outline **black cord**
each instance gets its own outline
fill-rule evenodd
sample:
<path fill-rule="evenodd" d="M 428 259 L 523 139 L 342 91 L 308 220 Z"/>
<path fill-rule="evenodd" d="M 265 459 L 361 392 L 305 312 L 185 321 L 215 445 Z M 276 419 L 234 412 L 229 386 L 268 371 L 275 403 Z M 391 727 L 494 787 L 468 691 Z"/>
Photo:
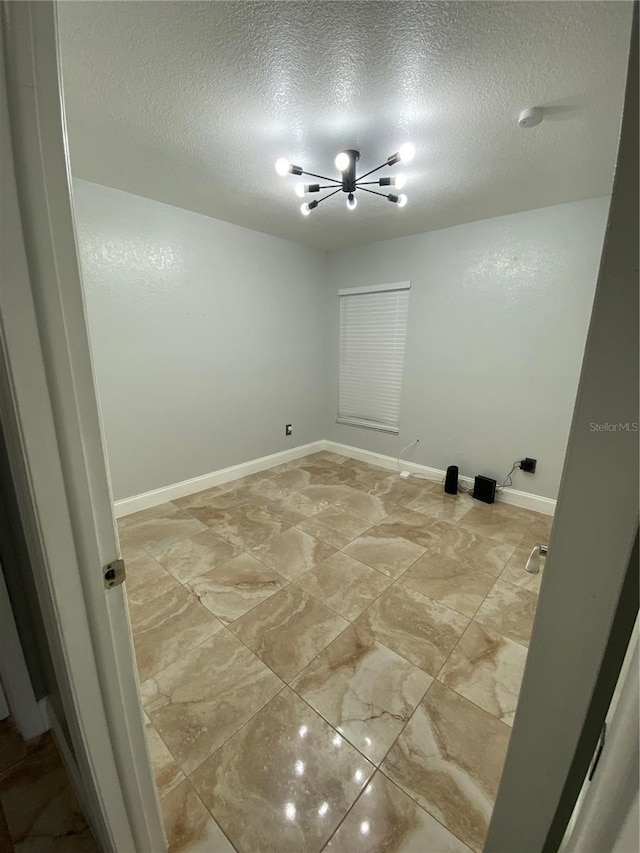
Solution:
<path fill-rule="evenodd" d="M 520 461 L 516 461 L 502 483 L 499 487 L 500 491 L 507 487 L 513 486 L 512 475 L 516 469 L 520 469 L 521 465 Z"/>

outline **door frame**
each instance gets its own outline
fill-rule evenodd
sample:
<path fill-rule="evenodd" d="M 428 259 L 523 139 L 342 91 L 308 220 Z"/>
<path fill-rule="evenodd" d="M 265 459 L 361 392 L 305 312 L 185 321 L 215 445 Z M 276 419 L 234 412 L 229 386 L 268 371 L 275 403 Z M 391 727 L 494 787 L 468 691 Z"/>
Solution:
<path fill-rule="evenodd" d="M 85 810 L 99 845 L 106 851 L 165 851 L 166 843 L 146 739 L 124 587 L 105 588 L 102 568 L 118 557 L 118 543 L 95 386 L 75 236 L 58 54 L 55 3 L 45 2 L 4 2 L 1 7 L 0 120 L 2 205 L 0 319 L 0 405 L 14 480 L 64 715 L 62 730 L 67 730 L 82 787 Z"/>

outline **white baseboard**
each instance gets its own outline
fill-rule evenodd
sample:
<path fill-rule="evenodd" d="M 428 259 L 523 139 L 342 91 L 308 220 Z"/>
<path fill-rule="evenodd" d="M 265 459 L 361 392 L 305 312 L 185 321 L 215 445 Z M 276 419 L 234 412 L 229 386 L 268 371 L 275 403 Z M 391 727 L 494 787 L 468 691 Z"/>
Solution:
<path fill-rule="evenodd" d="M 117 518 L 182 497 L 256 473 L 325 449 L 326 441 L 317 441 L 279 452 L 174 484 L 114 502 L 115 514 Z"/>
<path fill-rule="evenodd" d="M 446 471 L 402 460 L 399 467 L 396 458 L 327 440 L 320 440 L 311 443 L 256 459 L 168 486 L 115 502 L 115 514 L 117 518 L 145 509 L 259 472 L 319 451 L 325 450 L 379 466 L 393 471 L 406 470 L 436 481 L 443 481 Z M 496 499 L 506 503 L 550 515 L 555 514 L 556 500 L 513 489 L 505 489 Z M 459 481 L 468 486 L 473 486 L 473 479 L 461 476 Z"/>
<path fill-rule="evenodd" d="M 381 467 L 396 471 L 405 470 L 416 473 L 435 481 L 444 481 L 446 471 L 402 460 L 399 466 L 396 458 L 331 441 L 324 441 L 324 449 L 337 454 L 343 455 Z M 505 488 L 502 493 L 496 495 L 497 500 L 516 506 L 550 515 L 555 514 L 556 500 L 510 488 Z M 460 476 L 458 480 L 467 486 L 473 486 L 473 478 Z"/>

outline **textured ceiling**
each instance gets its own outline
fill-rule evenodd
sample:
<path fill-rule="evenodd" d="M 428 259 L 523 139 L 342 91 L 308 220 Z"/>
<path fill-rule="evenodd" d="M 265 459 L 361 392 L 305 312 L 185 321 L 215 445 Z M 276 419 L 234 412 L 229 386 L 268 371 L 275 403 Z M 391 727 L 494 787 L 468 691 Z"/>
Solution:
<path fill-rule="evenodd" d="M 61 50 L 73 174 L 79 177 L 328 250 L 435 229 L 472 220 L 607 194 L 611 185 L 622 104 L 632 7 L 626 2 L 67 2 L 59 4 Z M 312 172 L 334 174 L 334 155 L 344 147 L 361 149 L 360 173 L 379 164 L 407 140 L 416 145 L 416 158 L 405 170 L 409 203 L 403 210 L 373 196 L 360 197 L 357 210 L 348 212 L 342 193 L 304 218 L 293 190 L 298 178 L 277 176 L 273 163 L 282 155 Z M 537 127 L 522 131 L 516 124 L 519 111 L 534 104 L 545 108 L 545 121 Z"/>

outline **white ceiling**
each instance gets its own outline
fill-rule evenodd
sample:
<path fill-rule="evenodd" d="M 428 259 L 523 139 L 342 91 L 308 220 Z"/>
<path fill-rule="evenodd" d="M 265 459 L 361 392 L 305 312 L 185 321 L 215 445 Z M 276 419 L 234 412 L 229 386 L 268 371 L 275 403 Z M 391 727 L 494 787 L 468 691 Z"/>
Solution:
<path fill-rule="evenodd" d="M 73 174 L 79 177 L 328 250 L 435 229 L 483 218 L 606 194 L 610 191 L 623 98 L 632 5 L 626 2 L 533 2 L 67 2 L 59 4 L 61 46 Z M 303 218 L 293 189 L 298 178 L 277 176 L 274 161 L 282 155 L 316 173 L 336 175 L 333 159 L 340 149 L 353 147 L 362 151 L 361 172 L 380 164 L 406 140 L 415 143 L 416 157 L 406 169 L 409 203 L 403 210 L 372 196 L 361 197 L 356 211 L 347 211 L 342 193 Z M 520 109 L 534 105 L 545 107 L 544 123 L 523 131 L 516 126 Z"/>

